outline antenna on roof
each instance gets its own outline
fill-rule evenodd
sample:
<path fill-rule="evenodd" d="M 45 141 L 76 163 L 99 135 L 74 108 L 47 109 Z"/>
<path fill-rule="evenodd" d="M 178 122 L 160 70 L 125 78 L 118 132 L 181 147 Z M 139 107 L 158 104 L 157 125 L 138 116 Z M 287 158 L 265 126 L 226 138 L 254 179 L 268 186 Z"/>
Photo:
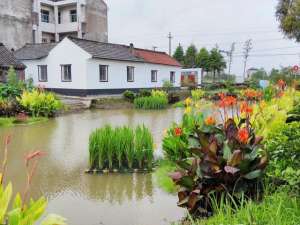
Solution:
<path fill-rule="evenodd" d="M 159 47 L 156 46 L 151 47 L 153 48 L 153 51 L 157 51 L 155 50 Z"/>

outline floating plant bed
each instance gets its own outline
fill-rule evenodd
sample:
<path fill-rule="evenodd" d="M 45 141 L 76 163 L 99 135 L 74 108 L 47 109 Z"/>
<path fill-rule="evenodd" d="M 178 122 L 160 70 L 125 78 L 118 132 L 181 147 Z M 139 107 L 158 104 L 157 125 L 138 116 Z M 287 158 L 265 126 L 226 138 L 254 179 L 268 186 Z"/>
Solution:
<path fill-rule="evenodd" d="M 88 169 L 85 172 L 85 173 L 90 174 L 125 174 L 142 173 L 150 173 L 154 170 L 152 169 L 123 169 L 119 170 L 117 169 L 111 170 L 105 169 L 107 170 L 92 169 L 94 170 Z"/>
<path fill-rule="evenodd" d="M 144 125 L 138 126 L 134 129 L 126 126 L 114 128 L 108 125 L 92 132 L 89 139 L 89 165 L 90 169 L 86 170 L 87 173 L 143 173 L 152 171 L 153 163 L 153 138 L 151 132 Z"/>

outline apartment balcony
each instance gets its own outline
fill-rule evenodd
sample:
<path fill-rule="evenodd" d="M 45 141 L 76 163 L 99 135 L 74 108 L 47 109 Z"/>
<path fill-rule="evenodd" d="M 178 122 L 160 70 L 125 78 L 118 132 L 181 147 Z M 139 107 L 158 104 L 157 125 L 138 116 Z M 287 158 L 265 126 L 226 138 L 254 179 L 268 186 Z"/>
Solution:
<path fill-rule="evenodd" d="M 55 25 L 56 24 L 52 23 L 41 22 L 40 24 L 40 28 L 42 32 L 53 33 L 55 33 Z"/>
<path fill-rule="evenodd" d="M 78 30 L 78 23 L 76 22 L 73 23 L 69 22 L 71 23 L 66 23 L 58 24 L 56 28 L 56 32 L 59 33 L 73 32 L 77 32 Z"/>
<path fill-rule="evenodd" d="M 86 5 L 86 0 L 41 0 L 40 2 L 43 4 L 54 6 L 64 6 L 76 4 L 78 3 L 82 5 Z"/>

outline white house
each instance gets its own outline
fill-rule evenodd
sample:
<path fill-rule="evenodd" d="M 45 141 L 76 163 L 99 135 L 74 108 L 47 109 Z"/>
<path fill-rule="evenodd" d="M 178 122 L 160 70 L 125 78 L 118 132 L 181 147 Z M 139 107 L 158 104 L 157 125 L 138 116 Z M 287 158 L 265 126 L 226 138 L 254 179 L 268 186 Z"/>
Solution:
<path fill-rule="evenodd" d="M 130 46 L 93 41 L 69 37 L 67 37 L 58 43 L 28 44 L 14 53 L 16 58 L 26 65 L 25 75 L 27 79 L 32 78 L 35 85 L 39 85 L 43 86 L 47 89 L 66 95 L 77 95 L 82 96 L 104 94 L 118 94 L 122 93 L 126 90 L 131 90 L 135 91 L 139 89 L 150 88 L 159 88 L 163 86 L 163 81 L 168 80 L 172 82 L 175 87 L 180 87 L 180 79 L 181 65 L 174 59 L 165 53 L 161 52 L 135 48 L 131 44 Z"/>

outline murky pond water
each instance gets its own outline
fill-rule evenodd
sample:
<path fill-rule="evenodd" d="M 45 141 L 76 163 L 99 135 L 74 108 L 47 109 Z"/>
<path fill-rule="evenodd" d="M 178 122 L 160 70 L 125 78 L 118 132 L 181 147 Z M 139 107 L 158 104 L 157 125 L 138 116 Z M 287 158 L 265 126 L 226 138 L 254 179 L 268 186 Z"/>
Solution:
<path fill-rule="evenodd" d="M 105 111 L 101 110 L 89 111 L 82 113 L 63 116 L 45 123 L 28 126 L 20 126 L 9 128 L 0 128 L 1 150 L 4 136 L 8 134 L 12 134 L 12 142 L 9 147 L 9 155 L 8 176 L 12 180 L 15 191 L 22 191 L 25 183 L 24 155 L 32 150 L 42 150 L 47 152 L 47 156 L 41 160 L 38 171 L 33 181 L 31 192 L 31 196 L 36 198 L 43 194 L 49 199 L 48 212 L 59 214 L 67 218 L 70 225 L 163 225 L 180 219 L 186 212 L 176 206 L 177 197 L 165 193 L 156 186 L 155 179 L 152 174 L 115 175 L 105 175 L 101 176 L 87 175 L 83 172 L 88 166 L 88 138 L 91 131 L 108 123 L 114 126 L 123 125 L 135 126 L 142 123 L 151 129 L 158 149 L 161 144 L 163 130 L 169 127 L 171 123 L 180 121 L 183 111 L 179 109 L 170 109 L 162 111 L 111 110 Z"/>

